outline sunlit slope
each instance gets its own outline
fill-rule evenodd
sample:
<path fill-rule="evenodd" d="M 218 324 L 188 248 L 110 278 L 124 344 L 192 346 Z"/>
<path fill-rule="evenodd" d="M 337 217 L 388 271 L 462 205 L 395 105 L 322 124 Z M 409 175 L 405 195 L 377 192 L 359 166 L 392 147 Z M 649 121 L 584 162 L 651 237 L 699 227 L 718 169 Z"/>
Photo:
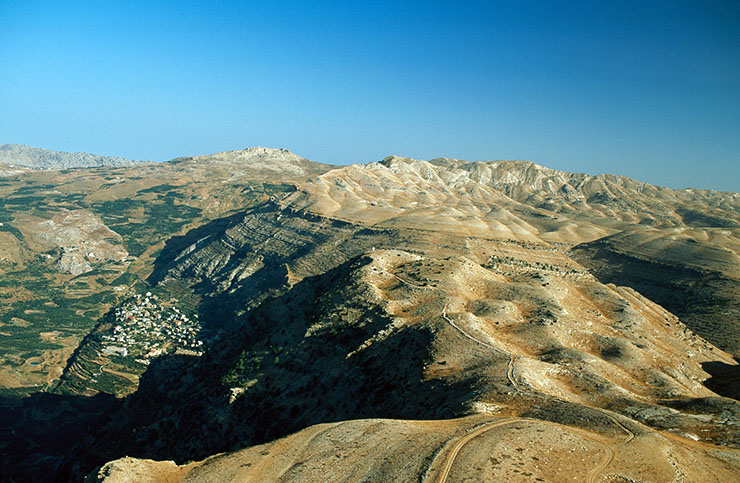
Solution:
<path fill-rule="evenodd" d="M 589 241 L 639 225 L 659 227 L 724 228 L 740 227 L 740 194 L 696 190 L 672 190 L 613 175 L 592 176 L 554 171 L 529 162 L 505 161 L 472 163 L 443 159 L 427 161 L 390 157 L 381 162 L 351 166 L 330 171 L 303 184 L 300 192 L 294 195 L 293 206 L 332 217 L 383 226 L 426 228 L 521 240 L 537 238 L 552 242 L 577 243 Z"/>
<path fill-rule="evenodd" d="M 470 417 L 461 419 L 441 421 L 361 420 L 316 425 L 277 441 L 179 466 L 173 463 L 125 458 L 107 464 L 98 474 L 107 483 L 125 482 L 136 476 L 154 481 L 189 482 L 256 481 L 410 481 L 436 482 L 473 480 L 478 481 L 616 481 L 687 481 L 731 481 L 736 475 L 736 455 L 729 451 L 716 449 L 654 432 L 641 425 L 605 419 L 602 427 L 586 423 L 581 427 L 568 426 L 535 419 Z"/>
<path fill-rule="evenodd" d="M 381 162 L 335 169 L 305 182 L 286 202 L 292 208 L 374 227 L 408 228 L 439 233 L 453 233 L 470 237 L 545 243 L 575 248 L 574 255 L 602 280 L 649 290 L 657 302 L 667 304 L 703 335 L 734 354 L 740 354 L 736 341 L 740 332 L 737 311 L 740 300 L 740 194 L 691 189 L 673 190 L 614 175 L 590 175 L 561 172 L 523 161 L 468 162 L 449 159 L 427 161 L 390 157 Z M 660 270 L 672 266 L 671 278 L 680 284 L 672 294 L 663 289 L 661 297 L 647 282 L 651 272 L 642 261 Z M 616 255 L 600 261 L 594 258 L 596 246 L 602 254 L 608 245 L 609 251 L 641 262 L 637 264 L 618 263 Z M 678 307 L 669 297 L 681 299 L 690 306 Z M 625 279 L 621 274 L 622 268 L 628 272 Z"/>
<path fill-rule="evenodd" d="M 431 230 L 370 227 L 331 219 L 270 202 L 246 212 L 237 220 L 177 241 L 165 253 L 157 279 L 187 278 L 211 297 L 221 319 L 230 318 L 234 330 L 189 371 L 173 368 L 145 375 L 136 398 L 142 405 L 107 429 L 101 436 L 110 441 L 117 434 L 129 434 L 109 456 L 125 454 L 182 462 L 270 440 L 315 424 L 360 418 L 439 419 L 464 416 L 533 418 L 576 427 L 586 420 L 600 431 L 623 432 L 611 418 L 673 433 L 680 441 L 737 446 L 738 403 L 715 394 L 701 383 L 712 375 L 704 370 L 705 363 L 735 364 L 730 356 L 694 334 L 673 315 L 630 288 L 602 284 L 570 256 L 567 247 L 541 242 L 502 240 Z M 591 469 L 601 476 L 603 459 L 599 458 Z M 171 428 L 166 438 L 154 428 Z"/>
<path fill-rule="evenodd" d="M 120 267 L 94 279 L 97 287 L 144 285 L 161 297 L 187 298 L 209 332 L 205 354 L 175 353 L 161 356 L 139 370 L 127 371 L 128 356 L 103 355 L 94 336 L 115 330 L 102 322 L 68 362 L 59 389 L 68 394 L 131 394 L 103 427 L 96 428 L 66 459 L 59 475 L 73 477 L 124 455 L 182 463 L 269 442 L 304 429 L 306 462 L 280 454 L 303 436 L 277 442 L 272 456 L 247 452 L 256 478 L 287 463 L 286 478 L 311 478 L 324 455 L 326 441 L 310 432 L 324 424 L 361 419 L 382 425 L 384 434 L 364 456 L 354 453 L 353 439 L 334 442 L 358 464 L 332 468 L 339 480 L 371 475 L 439 481 L 469 477 L 558 479 L 558 462 L 583 462 L 579 469 L 587 481 L 619 477 L 626 479 L 692 478 L 696 469 L 714 467 L 718 480 L 729 464 L 738 466 L 740 407 L 717 374 L 733 374 L 738 293 L 738 198 L 737 194 L 661 188 L 610 175 L 591 176 L 559 172 L 526 162 L 421 161 L 393 156 L 375 164 L 334 167 L 313 163 L 284 150 L 254 148 L 137 167 L 144 173 L 84 171 L 76 177 L 63 173 L 32 193 L 9 184 L 9 235 L 0 241 L 21 258 L 64 235 L 79 245 L 106 248 L 112 255 L 84 253 L 81 276 L 114 259 Z M 210 472 L 243 470 L 211 464 L 242 458 L 232 454 L 187 467 L 127 460 L 146 474 L 147 468 L 206 478 Z M 387 453 L 381 442 L 420 454 L 395 471 L 377 465 Z M 507 428 L 528 443 L 520 449 L 530 459 L 514 468 L 508 446 L 496 443 Z M 71 189 L 77 192 L 24 215 L 16 208 L 26 201 Z M 552 462 L 535 446 L 538 437 L 565 452 Z M 72 246 L 57 243 L 43 267 L 59 270 L 62 251 Z M 479 460 L 485 447 L 493 447 L 494 460 Z M 85 221 L 74 232 L 68 217 Z M 136 277 L 111 283 L 124 271 Z M 356 422 L 334 425 L 353 432 Z M 427 442 L 417 448 L 410 433 Z M 695 466 L 675 462 L 684 457 L 696 462 Z M 104 241 L 90 244 L 97 232 Z"/>

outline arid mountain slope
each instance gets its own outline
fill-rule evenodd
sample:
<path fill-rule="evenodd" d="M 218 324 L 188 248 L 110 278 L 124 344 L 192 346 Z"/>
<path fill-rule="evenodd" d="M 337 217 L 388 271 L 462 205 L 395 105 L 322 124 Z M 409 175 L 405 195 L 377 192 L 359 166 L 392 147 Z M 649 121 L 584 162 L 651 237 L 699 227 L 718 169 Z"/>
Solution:
<path fill-rule="evenodd" d="M 116 394 L 126 399 L 104 400 L 111 408 L 71 452 L 51 447 L 48 467 L 64 457 L 57 479 L 169 478 L 173 481 L 213 481 L 234 478 L 306 480 L 322 474 L 331 480 L 394 479 L 417 481 L 513 480 L 689 480 L 705 475 L 718 482 L 740 471 L 740 407 L 729 384 L 738 367 L 733 357 L 740 324 L 732 315 L 740 302 L 738 263 L 740 203 L 736 194 L 659 188 L 611 175 L 591 176 L 563 173 L 525 162 L 424 161 L 391 157 L 377 163 L 336 168 L 312 163 L 285 150 L 254 148 L 139 167 L 142 176 L 125 176 L 123 171 L 87 171 L 78 178 L 45 183 L 44 192 L 66 191 L 72 182 L 84 194 L 58 201 L 51 213 L 12 214 L 13 238 L 0 241 L 20 253 L 45 240 L 27 227 L 63 226 L 68 216 L 82 216 L 108 244 L 119 239 L 129 254 L 124 270 L 137 276 L 125 290 L 130 298 L 102 319 L 70 358 L 56 390 L 66 395 Z M 159 307 L 184 303 L 203 328 L 206 352 L 168 351 Z M 10 448 L 25 447 L 44 457 L 34 434 L 7 432 Z M 195 213 L 173 229 L 165 211 L 150 212 L 158 204 Z M 149 338 L 151 359 L 133 354 L 139 336 Z M 11 416 L 33 412 L 32 401 L 10 410 Z M 99 211 L 120 197 L 119 213 Z M 138 216 L 135 231 L 120 216 Z M 136 246 L 138 234 L 146 234 L 149 246 Z M 20 196 L 12 181 L 8 193 Z"/>
<path fill-rule="evenodd" d="M 135 479 L 142 482 L 305 481 L 463 481 L 473 475 L 476 481 L 697 481 L 706 481 L 709 474 L 719 481 L 732 481 L 737 475 L 737 459 L 733 452 L 716 449 L 655 432 L 634 423 L 611 422 L 613 428 L 582 427 L 562 425 L 529 418 L 489 418 L 473 416 L 468 418 L 438 421 L 380 420 L 358 420 L 317 425 L 277 441 L 179 466 L 173 463 L 125 458 L 106 464 L 95 476 L 109 483 L 123 483 Z M 663 460 L 655 461 L 654 454 L 667 455 Z"/>
<path fill-rule="evenodd" d="M 174 446 L 147 429 L 112 453 L 183 461 L 272 439 L 314 424 L 360 418 L 385 418 L 425 420 L 476 415 L 486 424 L 495 425 L 504 417 L 528 417 L 578 427 L 586 422 L 601 431 L 635 423 L 660 440 L 666 431 L 679 441 L 738 446 L 739 403 L 716 395 L 701 383 L 712 375 L 703 368 L 710 363 L 734 366 L 733 358 L 690 332 L 675 316 L 630 288 L 603 284 L 570 256 L 570 245 L 539 239 L 538 218 L 562 216 L 531 208 L 494 191 L 467 181 L 456 195 L 433 165 L 403 161 L 397 177 L 386 165 L 340 168 L 308 181 L 285 200 L 256 207 L 222 225 L 200 230 L 172 241 L 159 258 L 152 281 L 187 280 L 204 295 L 207 312 L 234 330 L 189 371 L 187 384 L 145 377 L 129 409 L 132 418 L 108 427 L 103 437 L 130 433 L 131 428 L 173 427 Z M 641 460 L 628 455 L 636 445 L 621 454 L 618 465 L 599 457 L 583 469 L 590 477 L 641 475 Z M 672 465 L 678 450 L 663 438 L 665 450 L 648 456 L 658 473 L 689 470 Z M 168 412 L 137 411 L 136 397 L 168 407 Z M 425 210 L 447 210 L 452 205 L 455 213 L 423 224 Z M 403 478 L 437 471 L 428 458 Z M 441 206 L 419 200 L 418 189 L 442 197 Z M 310 462 L 320 454 L 318 437 L 305 446 Z M 226 457 L 235 464 L 270 465 L 246 460 L 243 452 Z M 555 425 L 540 427 L 551 440 L 563 432 Z M 714 455 L 691 456 L 711 467 Z M 498 230 L 484 228 L 494 226 L 490 213 L 498 213 Z M 480 221 L 473 229 L 463 229 L 475 217 Z M 732 462 L 737 452 L 729 451 L 722 457 Z M 337 469 L 337 480 L 353 478 Z M 599 436 L 582 437 L 581 446 Z M 179 423 L 187 415 L 193 426 Z M 207 382 L 220 378 L 218 389 Z"/>
<path fill-rule="evenodd" d="M 693 189 L 676 190 L 652 185 L 621 176 L 605 174 L 595 176 L 576 173 L 570 173 L 549 169 L 534 163 L 520 161 L 470 162 L 442 159 L 437 159 L 429 162 L 449 169 L 466 171 L 478 182 L 493 187 L 519 202 L 559 213 L 566 213 L 580 217 L 606 218 L 615 221 L 663 226 L 679 226 L 700 227 L 707 226 L 736 227 L 740 226 L 738 211 L 740 207 L 740 194 Z"/>
<path fill-rule="evenodd" d="M 602 280 L 632 286 L 639 290 L 649 290 L 654 300 L 678 312 L 693 329 L 736 356 L 740 356 L 740 311 L 740 194 L 698 190 L 671 190 L 612 175 L 593 176 L 560 172 L 527 162 L 505 161 L 471 163 L 446 159 L 427 161 L 390 157 L 381 162 L 335 169 L 308 181 L 288 199 L 290 207 L 369 226 L 430 230 L 506 240 L 547 243 L 574 248 L 574 256 Z M 666 267 L 671 267 L 669 287 L 658 280 L 659 291 L 650 284 L 651 273 L 661 280 Z M 684 311 L 672 299 L 697 300 L 696 307 Z M 617 263 L 617 258 L 627 256 L 636 263 Z M 646 263 L 654 268 L 645 270 Z"/>
<path fill-rule="evenodd" d="M 575 244 L 590 241 L 619 231 L 647 226 L 658 228 L 740 228 L 740 194 L 697 190 L 671 190 L 612 175 L 593 176 L 555 171 L 527 162 L 498 161 L 473 163 L 443 159 L 427 161 L 390 157 L 381 162 L 335 169 L 303 184 L 292 200 L 294 206 L 324 215 L 370 224 L 425 227 L 424 218 L 446 230 L 461 229 L 499 238 L 528 239 L 535 237 L 545 241 Z"/>
<path fill-rule="evenodd" d="M 737 322 L 740 318 L 740 262 L 738 246 L 740 239 L 740 230 L 708 227 L 701 229 L 688 229 L 684 228 L 664 229 L 647 228 L 625 232 L 574 247 L 570 254 L 604 282 L 630 286 L 675 314 L 688 326 L 699 334 L 736 357 L 740 357 L 740 326 Z"/>
<path fill-rule="evenodd" d="M 254 147 L 242 150 L 222 152 L 209 155 L 176 158 L 170 162 L 177 165 L 184 164 L 194 171 L 210 168 L 222 169 L 226 167 L 233 169 L 232 173 L 235 178 L 247 174 L 252 177 L 259 176 L 274 178 L 278 180 L 301 179 L 310 175 L 318 175 L 326 171 L 329 167 L 328 165 L 312 162 L 285 149 L 276 149 L 260 147 Z"/>

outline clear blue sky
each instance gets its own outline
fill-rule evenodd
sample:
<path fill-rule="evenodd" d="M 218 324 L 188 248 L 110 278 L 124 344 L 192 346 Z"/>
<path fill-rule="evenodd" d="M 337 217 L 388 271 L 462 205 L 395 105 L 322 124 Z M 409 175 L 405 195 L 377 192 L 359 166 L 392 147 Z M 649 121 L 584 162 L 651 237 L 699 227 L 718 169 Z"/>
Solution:
<path fill-rule="evenodd" d="M 677 188 L 692 186 L 740 192 L 740 3 L 734 0 L 685 2 L 569 1 L 352 2 L 346 1 L 174 2 L 48 2 L 0 0 L 0 142 L 155 160 L 255 146 L 284 147 L 313 160 L 341 164 L 375 161 L 391 153 L 425 159 L 442 156 L 470 159 L 527 159 L 553 168 L 590 173 L 610 172 Z"/>

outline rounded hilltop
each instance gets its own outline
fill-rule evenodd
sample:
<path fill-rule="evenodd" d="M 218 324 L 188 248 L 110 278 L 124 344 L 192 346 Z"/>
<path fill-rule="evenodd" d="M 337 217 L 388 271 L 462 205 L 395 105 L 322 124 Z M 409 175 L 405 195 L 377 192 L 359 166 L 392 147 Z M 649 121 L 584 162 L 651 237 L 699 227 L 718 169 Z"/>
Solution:
<path fill-rule="evenodd" d="M 265 175 L 278 173 L 301 177 L 311 175 L 315 175 L 325 172 L 330 165 L 314 162 L 297 155 L 285 148 L 249 147 L 244 149 L 219 152 L 211 154 L 176 158 L 169 162 L 177 165 L 182 163 L 218 166 L 229 166 L 235 168 L 248 168 L 252 171 L 264 171 Z"/>
<path fill-rule="evenodd" d="M 241 150 L 233 150 L 220 152 L 207 155 L 195 156 L 194 159 L 212 158 L 221 159 L 240 159 L 248 161 L 258 157 L 295 159 L 305 159 L 293 153 L 289 150 L 285 148 L 253 147 L 247 147 Z"/>

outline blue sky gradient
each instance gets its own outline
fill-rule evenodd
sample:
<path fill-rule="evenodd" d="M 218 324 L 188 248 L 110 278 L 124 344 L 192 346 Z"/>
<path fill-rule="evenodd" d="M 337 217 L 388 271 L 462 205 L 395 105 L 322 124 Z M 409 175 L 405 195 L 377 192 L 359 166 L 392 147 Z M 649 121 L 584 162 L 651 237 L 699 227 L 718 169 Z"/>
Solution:
<path fill-rule="evenodd" d="M 45 2 L 0 0 L 0 143 L 13 142 L 48 148 L 156 160 L 256 146 L 284 147 L 315 161 L 343 164 L 374 161 L 391 154 L 427 159 L 444 156 L 473 160 L 526 159 L 557 169 L 591 173 L 609 172 L 675 188 L 696 187 L 740 192 L 740 4 L 734 1 L 670 2 L 506 2 L 484 1 L 452 2 L 184 2 Z"/>

